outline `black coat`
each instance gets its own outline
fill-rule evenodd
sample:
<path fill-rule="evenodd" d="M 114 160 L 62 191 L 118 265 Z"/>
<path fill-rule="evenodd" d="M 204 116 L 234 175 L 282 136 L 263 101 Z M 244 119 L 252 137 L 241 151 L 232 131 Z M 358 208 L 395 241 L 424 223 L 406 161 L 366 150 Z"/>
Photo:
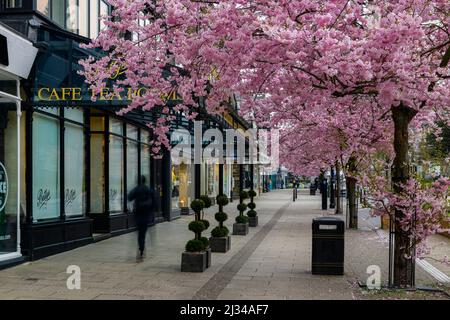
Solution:
<path fill-rule="evenodd" d="M 136 187 L 132 190 L 130 192 L 128 196 L 128 201 L 134 201 L 134 207 L 133 211 L 136 216 L 136 218 L 141 219 L 147 219 L 151 222 L 155 221 L 154 220 L 154 212 L 157 207 L 157 203 L 156 198 L 155 191 L 146 185 L 142 184 Z"/>

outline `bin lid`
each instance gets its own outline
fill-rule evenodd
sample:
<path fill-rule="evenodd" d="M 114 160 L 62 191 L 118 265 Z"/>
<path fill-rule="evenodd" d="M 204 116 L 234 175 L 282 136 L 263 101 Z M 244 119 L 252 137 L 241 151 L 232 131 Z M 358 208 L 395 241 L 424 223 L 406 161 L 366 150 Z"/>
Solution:
<path fill-rule="evenodd" d="M 339 218 L 330 216 L 324 216 L 322 217 L 314 218 L 313 221 L 324 222 L 331 221 L 329 222 L 334 222 L 338 221 L 343 222 L 343 220 Z"/>
<path fill-rule="evenodd" d="M 313 234 L 318 232 L 322 233 L 329 234 L 338 232 L 338 234 L 343 234 L 345 229 L 344 224 L 345 226 L 345 224 L 343 220 L 336 217 L 325 216 L 323 217 L 314 218 L 312 222 Z M 330 229 L 323 227 L 326 226 L 335 226 L 334 228 Z"/>

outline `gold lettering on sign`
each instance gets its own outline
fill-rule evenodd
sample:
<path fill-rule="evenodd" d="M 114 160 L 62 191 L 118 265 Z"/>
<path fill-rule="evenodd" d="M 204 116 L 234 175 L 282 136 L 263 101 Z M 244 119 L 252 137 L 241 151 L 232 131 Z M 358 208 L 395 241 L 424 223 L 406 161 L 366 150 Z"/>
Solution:
<path fill-rule="evenodd" d="M 40 88 L 38 92 L 38 96 L 39 100 L 43 100 L 44 101 L 48 100 L 49 90 L 49 88 Z M 46 93 L 45 97 L 43 96 L 44 92 Z"/>
<path fill-rule="evenodd" d="M 59 96 L 57 91 L 54 87 L 54 89 L 52 89 L 50 94 L 49 99 L 51 101 L 53 100 L 60 101 L 60 96 Z"/>
<path fill-rule="evenodd" d="M 58 88 L 53 88 L 43 87 L 38 90 L 37 95 L 37 99 L 40 101 L 83 101 L 83 95 L 82 88 L 72 88 L 68 87 Z M 89 92 L 92 98 L 96 98 L 102 101 L 130 101 L 137 97 L 144 97 L 148 89 L 144 87 L 136 89 L 129 88 L 121 90 L 114 90 L 110 88 L 104 88 L 97 94 L 89 89 L 85 92 Z M 177 91 L 174 89 L 167 93 L 160 94 L 163 101 L 177 101 L 181 99 Z"/>
<path fill-rule="evenodd" d="M 73 88 L 72 100 L 79 101 L 83 100 L 82 99 L 81 92 L 81 88 Z"/>

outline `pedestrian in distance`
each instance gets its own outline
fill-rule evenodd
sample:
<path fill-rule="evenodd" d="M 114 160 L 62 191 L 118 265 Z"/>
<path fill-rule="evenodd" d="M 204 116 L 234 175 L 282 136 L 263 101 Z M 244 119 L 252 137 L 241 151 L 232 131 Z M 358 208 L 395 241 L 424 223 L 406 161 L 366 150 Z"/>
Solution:
<path fill-rule="evenodd" d="M 156 201 L 155 191 L 146 184 L 146 180 L 145 176 L 141 176 L 139 184 L 128 194 L 128 201 L 134 201 L 133 211 L 138 231 L 138 245 L 137 260 L 141 261 L 146 257 L 145 243 L 146 235 L 149 224 L 153 224 L 155 216 L 154 211 L 155 211 L 157 202 Z"/>

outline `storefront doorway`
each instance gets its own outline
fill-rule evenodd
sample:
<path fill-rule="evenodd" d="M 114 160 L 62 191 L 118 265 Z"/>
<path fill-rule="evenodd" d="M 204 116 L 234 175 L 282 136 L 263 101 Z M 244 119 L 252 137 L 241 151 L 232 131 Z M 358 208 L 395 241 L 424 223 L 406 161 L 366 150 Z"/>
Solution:
<path fill-rule="evenodd" d="M 20 173 L 23 172 L 21 158 L 21 136 L 22 132 L 21 123 L 21 109 L 19 93 L 20 87 L 20 80 L 4 72 L 0 71 L 0 263 L 21 258 L 20 237 L 20 213 L 24 210 L 20 199 L 26 199 L 21 194 L 24 188 Z"/>
<path fill-rule="evenodd" d="M 21 89 L 20 80 L 28 78 L 38 50 L 27 40 L 5 25 L 0 23 L 0 145 L 0 266 L 12 264 L 23 260 L 21 250 L 21 216 L 25 216 L 25 163 L 24 159 L 25 149 L 24 137 L 25 123 L 21 107 Z"/>

